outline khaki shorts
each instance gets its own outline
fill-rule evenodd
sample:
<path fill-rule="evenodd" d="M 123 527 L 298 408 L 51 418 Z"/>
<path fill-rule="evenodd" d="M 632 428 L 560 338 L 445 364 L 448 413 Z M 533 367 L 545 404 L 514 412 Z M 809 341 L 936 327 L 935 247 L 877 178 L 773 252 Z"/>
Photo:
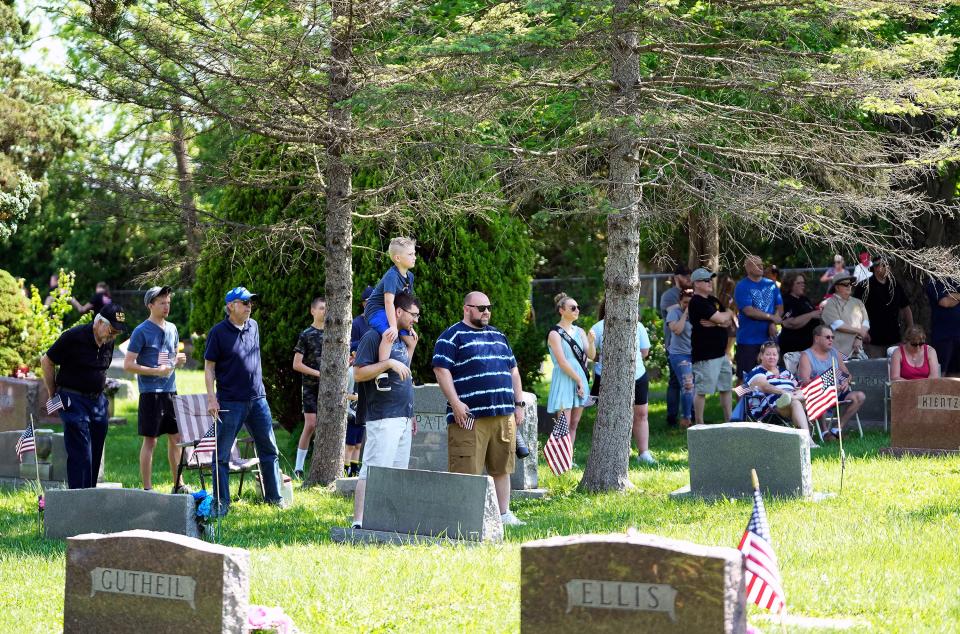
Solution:
<path fill-rule="evenodd" d="M 515 425 L 513 413 L 509 415 L 477 418 L 473 430 L 465 430 L 455 423 L 448 425 L 448 463 L 450 472 L 479 475 L 483 473 L 484 467 L 490 476 L 510 474 L 515 470 Z"/>
<path fill-rule="evenodd" d="M 693 366 L 693 371 L 696 394 L 701 395 L 708 395 L 718 391 L 727 392 L 732 389 L 732 368 L 729 358 L 725 355 L 717 358 L 695 362 Z"/>

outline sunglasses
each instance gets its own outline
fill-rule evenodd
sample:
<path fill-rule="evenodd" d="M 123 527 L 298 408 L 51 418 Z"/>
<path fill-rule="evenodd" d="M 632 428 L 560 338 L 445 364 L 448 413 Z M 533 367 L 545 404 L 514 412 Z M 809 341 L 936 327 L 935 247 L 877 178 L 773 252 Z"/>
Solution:
<path fill-rule="evenodd" d="M 818 335 L 821 337 L 830 340 L 834 339 L 834 335 Z"/>
<path fill-rule="evenodd" d="M 918 347 L 925 344 L 925 340 L 920 340 L 916 341 L 911 341 L 907 343 L 912 346 Z"/>
<path fill-rule="evenodd" d="M 479 305 L 468 305 L 467 306 L 477 309 L 480 313 L 492 311 L 493 304 Z"/>
<path fill-rule="evenodd" d="M 567 306 L 567 309 L 573 311 L 580 311 L 580 307 L 576 305 L 572 305 L 574 306 Z"/>
<path fill-rule="evenodd" d="M 850 287 L 852 286 L 851 283 L 847 282 L 843 282 L 835 285 L 835 287 Z"/>

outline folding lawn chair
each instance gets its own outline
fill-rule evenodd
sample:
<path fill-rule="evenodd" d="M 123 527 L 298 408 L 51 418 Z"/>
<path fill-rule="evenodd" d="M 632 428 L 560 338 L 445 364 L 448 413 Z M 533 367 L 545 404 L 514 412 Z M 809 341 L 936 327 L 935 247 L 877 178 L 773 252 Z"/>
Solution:
<path fill-rule="evenodd" d="M 194 449 L 213 422 L 213 418 L 206 410 L 206 394 L 190 394 L 174 396 L 175 414 L 182 440 L 178 445 L 182 450 L 177 475 L 178 483 L 184 470 L 189 469 L 198 471 L 201 487 L 205 488 L 204 473 L 210 474 L 212 482 L 214 477 L 212 468 L 213 452 L 196 453 Z M 259 458 L 256 454 L 256 448 L 251 438 L 242 438 L 234 442 L 231 448 L 229 463 L 229 475 L 234 476 L 239 475 L 239 483 L 237 499 L 241 496 L 245 475 L 249 472 L 254 474 L 260 480 Z M 252 451 L 253 457 L 243 457 L 238 447 L 238 441 L 245 445 L 246 454 Z M 261 496 L 263 492 L 261 483 Z"/>

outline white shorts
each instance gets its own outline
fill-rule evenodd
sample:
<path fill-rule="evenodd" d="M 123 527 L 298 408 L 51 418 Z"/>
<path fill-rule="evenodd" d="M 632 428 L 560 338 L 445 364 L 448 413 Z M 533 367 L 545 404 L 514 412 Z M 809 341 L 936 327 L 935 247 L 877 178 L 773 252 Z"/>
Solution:
<path fill-rule="evenodd" d="M 366 422 L 366 438 L 363 450 L 362 463 L 359 478 L 366 479 L 369 466 L 401 468 L 408 468 L 411 450 L 412 436 L 412 418 L 400 417 L 370 421 Z"/>

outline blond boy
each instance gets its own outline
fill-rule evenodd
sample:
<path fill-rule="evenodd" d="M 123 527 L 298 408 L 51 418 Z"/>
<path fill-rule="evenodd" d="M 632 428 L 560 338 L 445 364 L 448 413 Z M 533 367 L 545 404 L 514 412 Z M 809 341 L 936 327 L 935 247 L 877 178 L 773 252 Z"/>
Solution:
<path fill-rule="evenodd" d="M 376 285 L 365 306 L 364 313 L 367 323 L 388 341 L 393 342 L 399 334 L 407 345 L 414 343 L 413 337 L 406 330 L 398 331 L 394 301 L 396 296 L 401 293 L 413 294 L 414 277 L 411 271 L 416 262 L 415 240 L 405 237 L 398 237 L 391 240 L 388 251 L 393 264 Z"/>

